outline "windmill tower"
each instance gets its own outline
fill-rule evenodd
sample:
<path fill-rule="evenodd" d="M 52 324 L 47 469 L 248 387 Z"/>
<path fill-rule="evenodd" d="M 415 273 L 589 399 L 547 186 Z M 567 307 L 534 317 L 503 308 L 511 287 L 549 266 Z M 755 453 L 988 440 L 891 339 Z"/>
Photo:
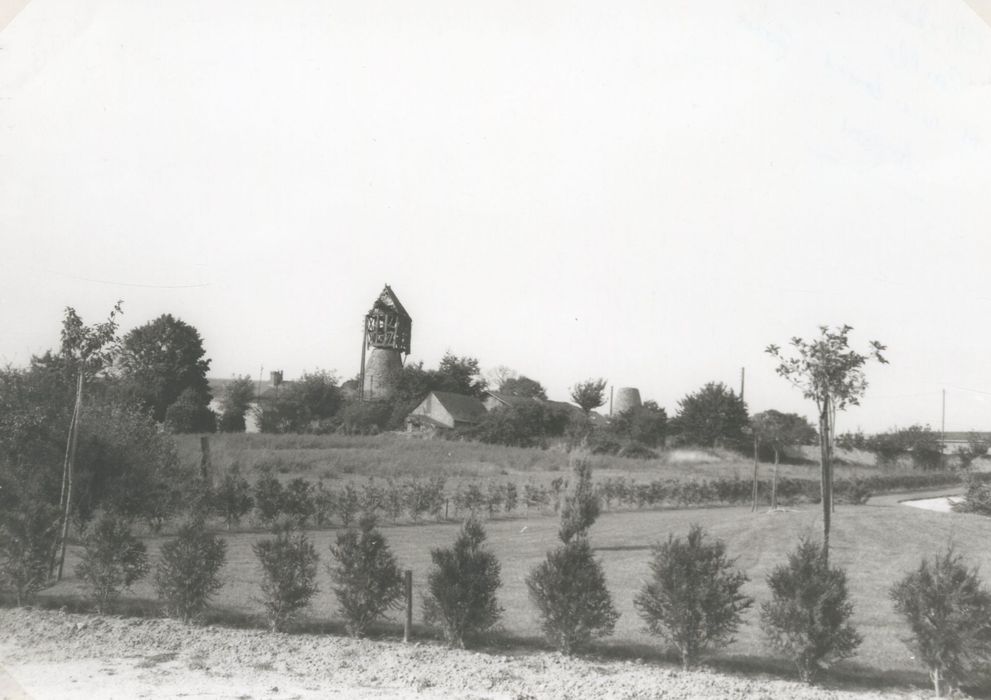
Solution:
<path fill-rule="evenodd" d="M 365 400 L 390 398 L 395 391 L 405 358 L 410 352 L 412 319 L 388 284 L 383 290 L 365 317 L 362 352 L 362 370 L 360 398 Z"/>

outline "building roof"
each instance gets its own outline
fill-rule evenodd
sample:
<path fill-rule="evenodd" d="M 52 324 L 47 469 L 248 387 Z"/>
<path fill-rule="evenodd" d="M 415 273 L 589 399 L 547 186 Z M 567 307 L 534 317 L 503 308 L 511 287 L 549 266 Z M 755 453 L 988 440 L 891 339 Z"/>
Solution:
<path fill-rule="evenodd" d="M 518 405 L 532 402 L 537 400 L 529 397 L 522 397 L 502 392 L 494 391 L 486 391 L 482 396 L 491 396 L 505 405 Z"/>
<path fill-rule="evenodd" d="M 378 309 L 393 310 L 405 319 L 411 320 L 410 316 L 390 286 L 386 284 L 382 292 L 373 304 L 372 308 L 368 314 L 372 314 Z"/>
<path fill-rule="evenodd" d="M 481 401 L 476 397 L 441 391 L 430 392 L 457 422 L 466 422 L 477 423 L 488 413 Z"/>

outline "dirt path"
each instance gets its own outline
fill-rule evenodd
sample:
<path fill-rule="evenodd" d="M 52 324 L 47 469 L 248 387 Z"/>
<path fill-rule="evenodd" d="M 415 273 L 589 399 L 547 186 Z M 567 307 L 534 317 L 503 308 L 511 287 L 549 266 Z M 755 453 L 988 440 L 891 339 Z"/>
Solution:
<path fill-rule="evenodd" d="M 186 626 L 171 620 L 85 616 L 48 611 L 0 609 L 0 698 L 211 698 L 350 698 L 367 699 L 416 698 L 426 700 L 527 700 L 569 698 L 823 698 L 911 698 L 911 693 L 864 693 L 810 688 L 794 682 L 702 672 L 689 673 L 645 663 L 573 659 L 550 653 L 507 655 L 448 650 L 436 645 L 360 640 L 325 636 L 273 634 L 255 630 Z"/>

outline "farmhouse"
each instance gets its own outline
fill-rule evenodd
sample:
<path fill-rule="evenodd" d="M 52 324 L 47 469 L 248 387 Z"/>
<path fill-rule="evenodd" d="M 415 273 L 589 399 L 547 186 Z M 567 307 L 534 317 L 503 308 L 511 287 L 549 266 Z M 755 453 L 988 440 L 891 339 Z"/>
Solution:
<path fill-rule="evenodd" d="M 432 391 L 427 396 L 407 417 L 407 430 L 437 428 L 453 428 L 476 424 L 480 422 L 487 412 L 486 407 L 479 399 L 471 396 L 439 391 Z"/>

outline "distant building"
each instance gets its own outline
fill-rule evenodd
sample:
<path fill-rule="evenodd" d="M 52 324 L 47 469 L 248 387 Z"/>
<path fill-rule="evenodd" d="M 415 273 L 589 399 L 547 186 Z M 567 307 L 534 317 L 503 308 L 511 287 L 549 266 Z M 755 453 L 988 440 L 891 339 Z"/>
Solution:
<path fill-rule="evenodd" d="M 477 424 L 483 419 L 487 412 L 484 404 L 478 398 L 447 392 L 433 391 L 406 417 L 407 430 L 422 429 L 450 429 Z"/>

